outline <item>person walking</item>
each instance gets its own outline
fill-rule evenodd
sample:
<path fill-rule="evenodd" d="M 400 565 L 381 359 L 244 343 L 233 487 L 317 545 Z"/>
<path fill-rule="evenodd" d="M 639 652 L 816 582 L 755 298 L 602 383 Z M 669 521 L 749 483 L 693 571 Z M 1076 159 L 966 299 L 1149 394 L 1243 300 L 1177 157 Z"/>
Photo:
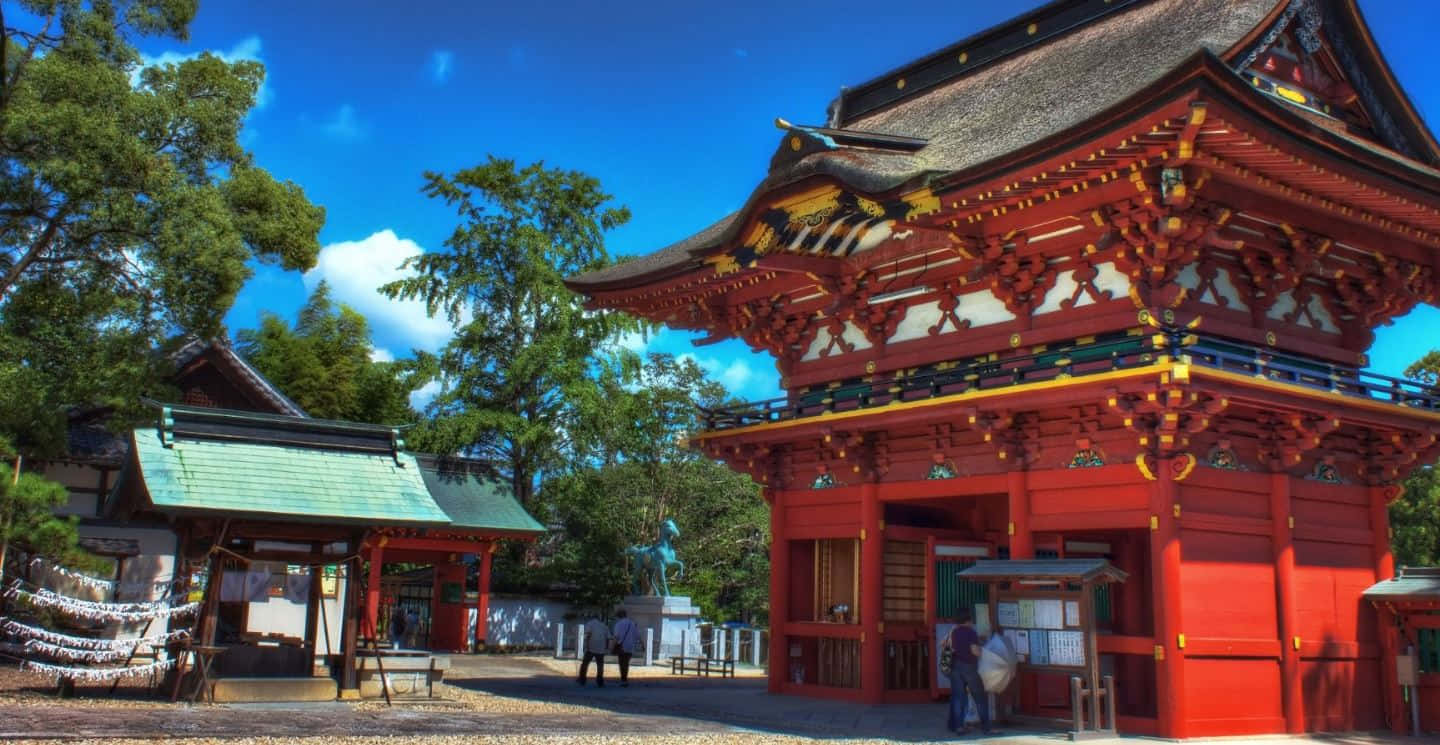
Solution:
<path fill-rule="evenodd" d="M 592 660 L 596 663 L 596 687 L 604 687 L 604 658 L 611 646 L 611 637 L 609 629 L 596 615 L 591 615 L 584 628 L 584 654 L 576 684 L 583 686 L 586 682 L 589 666 Z"/>
<path fill-rule="evenodd" d="M 633 656 L 638 634 L 637 626 L 632 620 L 628 619 L 626 610 L 620 609 L 616 614 L 618 618 L 613 631 L 613 637 L 615 641 L 614 651 L 618 659 L 620 680 L 620 687 L 628 687 L 628 673 L 630 662 Z"/>
<path fill-rule="evenodd" d="M 951 653 L 950 682 L 950 699 L 948 728 L 957 735 L 969 732 L 965 724 L 969 698 L 974 698 L 983 734 L 995 734 L 990 725 L 990 715 L 987 695 L 979 676 L 978 665 L 981 650 L 979 636 L 973 625 L 971 610 L 960 609 L 958 623 L 947 637 L 944 645 Z"/>
<path fill-rule="evenodd" d="M 396 650 L 402 648 L 404 644 L 406 627 L 406 614 L 404 608 L 397 602 L 393 608 L 389 621 L 389 632 L 393 646 Z"/>

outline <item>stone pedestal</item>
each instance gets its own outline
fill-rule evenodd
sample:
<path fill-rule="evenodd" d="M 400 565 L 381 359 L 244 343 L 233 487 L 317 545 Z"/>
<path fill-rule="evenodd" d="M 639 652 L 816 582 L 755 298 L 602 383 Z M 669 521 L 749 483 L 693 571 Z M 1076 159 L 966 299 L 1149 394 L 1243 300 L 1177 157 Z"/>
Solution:
<path fill-rule="evenodd" d="M 646 628 L 655 630 L 656 657 L 701 656 L 701 647 L 697 622 L 700 616 L 700 609 L 691 603 L 688 597 L 635 596 L 626 596 L 619 607 L 626 610 L 630 619 L 637 625 L 642 639 Z"/>

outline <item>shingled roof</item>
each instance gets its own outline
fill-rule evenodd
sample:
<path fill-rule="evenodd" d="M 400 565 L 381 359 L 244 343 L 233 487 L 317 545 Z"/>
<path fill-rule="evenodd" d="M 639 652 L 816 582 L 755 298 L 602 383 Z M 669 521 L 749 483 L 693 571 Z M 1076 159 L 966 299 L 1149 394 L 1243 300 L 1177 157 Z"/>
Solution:
<path fill-rule="evenodd" d="M 1031 13 L 982 32 L 848 91 L 832 107 L 831 128 L 920 139 L 927 143 L 913 152 L 875 147 L 805 146 L 787 158 L 783 144 L 768 173 L 742 209 L 700 232 L 656 252 L 608 268 L 572 277 L 566 283 L 578 292 L 612 289 L 660 279 L 699 267 L 702 258 L 735 238 L 755 203 L 767 193 L 811 177 L 831 178 L 867 194 L 923 186 L 936 177 L 976 169 L 1096 119 L 1205 53 L 1225 58 L 1239 57 L 1260 43 L 1261 32 L 1295 4 L 1286 0 L 1134 0 L 1097 3 L 1086 0 L 1058 0 Z M 938 60 L 948 60 L 953 67 L 959 68 L 936 74 Z"/>

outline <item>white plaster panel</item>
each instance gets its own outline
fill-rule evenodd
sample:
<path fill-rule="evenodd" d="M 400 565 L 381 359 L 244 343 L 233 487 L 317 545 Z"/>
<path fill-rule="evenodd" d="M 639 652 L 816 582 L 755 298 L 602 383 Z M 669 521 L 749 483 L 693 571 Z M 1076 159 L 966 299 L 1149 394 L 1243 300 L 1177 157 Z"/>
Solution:
<path fill-rule="evenodd" d="M 1296 308 L 1296 302 L 1292 292 L 1286 292 L 1277 296 L 1275 301 L 1266 312 L 1267 317 L 1274 320 L 1282 320 Z"/>
<path fill-rule="evenodd" d="M 905 316 L 897 326 L 895 332 L 887 339 L 887 343 L 894 343 L 927 337 L 930 328 L 936 325 L 942 316 L 938 301 L 930 301 L 910 306 L 907 311 Z"/>
<path fill-rule="evenodd" d="M 1214 286 L 1216 293 L 1228 301 L 1228 308 L 1244 311 L 1249 311 L 1248 305 L 1243 299 L 1242 295 L 1232 282 L 1228 272 L 1221 270 L 1217 274 Z"/>
<path fill-rule="evenodd" d="M 1016 316 L 1006 308 L 1003 302 L 987 289 L 960 295 L 957 312 L 961 318 L 971 321 L 971 327 L 978 327 L 1016 320 Z"/>
<path fill-rule="evenodd" d="M 1058 273 L 1054 286 L 1048 291 L 1042 304 L 1036 307 L 1035 314 L 1046 314 L 1060 310 L 1062 301 L 1069 298 L 1074 294 L 1077 284 L 1074 278 L 1074 270 Z M 1090 302 L 1088 295 L 1082 293 L 1081 297 L 1077 299 L 1077 307 L 1082 306 Z"/>
<path fill-rule="evenodd" d="M 805 361 L 821 359 L 821 353 L 830 345 L 832 337 L 827 327 L 823 325 L 800 360 Z M 853 346 L 855 351 L 867 349 L 873 346 L 860 328 L 852 322 L 847 321 L 840 337 L 847 343 Z M 838 356 L 838 350 L 833 350 L 829 357 Z M 817 323 L 826 323 L 823 319 Z"/>
<path fill-rule="evenodd" d="M 844 330 L 842 334 L 842 339 L 853 347 L 855 351 L 859 351 L 871 348 L 873 346 L 864 333 L 857 325 L 852 322 L 846 322 Z"/>
<path fill-rule="evenodd" d="M 1320 330 L 1334 333 L 1339 331 L 1338 326 L 1327 309 L 1317 296 L 1312 296 L 1309 301 L 1308 307 L 1312 315 Z"/>
<path fill-rule="evenodd" d="M 1112 299 L 1125 298 L 1129 293 L 1131 286 L 1129 277 L 1118 269 L 1113 262 L 1105 262 L 1096 265 L 1097 275 L 1093 282 L 1097 290 L 1101 292 L 1110 292 Z"/>

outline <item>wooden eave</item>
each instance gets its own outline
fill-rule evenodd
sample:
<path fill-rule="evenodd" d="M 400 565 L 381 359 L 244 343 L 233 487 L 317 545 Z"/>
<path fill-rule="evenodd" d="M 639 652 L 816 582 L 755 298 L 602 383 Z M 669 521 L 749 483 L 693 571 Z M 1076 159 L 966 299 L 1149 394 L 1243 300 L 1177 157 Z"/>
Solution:
<path fill-rule="evenodd" d="M 1143 169 L 1164 164 L 1212 167 L 1222 176 L 1255 178 L 1256 187 L 1300 207 L 1333 214 L 1334 218 L 1431 249 L 1440 248 L 1440 172 L 1374 145 L 1368 147 L 1317 124 L 1281 102 L 1254 89 L 1214 54 L 1203 50 L 1165 76 L 1088 122 L 973 168 L 933 178 L 925 188 L 912 181 L 874 199 L 889 198 L 927 188 L 938 200 L 939 209 L 896 226 L 950 229 L 970 236 L 992 232 L 986 221 L 1093 188 L 1106 188 L 1118 195 L 1134 196 L 1135 189 L 1124 181 Z M 663 308 L 676 308 L 749 285 L 764 267 L 740 268 L 738 275 L 718 275 L 710 264 L 700 264 L 663 278 L 635 278 L 612 290 L 591 289 L 591 307 L 621 308 L 663 320 Z M 745 236 L 758 220 L 756 206 L 817 185 L 813 179 L 770 191 L 757 190 L 747 202 L 736 236 Z M 1228 139 L 1185 127 L 1192 105 L 1205 105 L 1207 122 L 1221 122 L 1242 129 Z M 805 288 L 802 283 L 767 284 L 777 295 Z M 734 237 L 711 250 L 709 257 L 735 250 Z M 1180 146 L 1187 137 L 1194 153 L 1184 154 Z M 1236 151 L 1246 147 L 1258 152 L 1247 156 Z M 1253 140 L 1264 148 L 1263 152 L 1246 143 Z"/>
<path fill-rule="evenodd" d="M 1377 74 L 1385 85 L 1383 96 L 1391 106 L 1392 113 L 1404 113 L 1403 124 L 1412 138 L 1425 146 L 1429 150 L 1424 154 L 1431 164 L 1440 165 L 1440 143 L 1427 125 L 1395 76 L 1374 38 L 1359 8 L 1357 0 L 1344 0 L 1341 4 L 1348 21 L 1346 28 L 1359 36 L 1357 40 L 1367 54 L 1361 61 L 1367 73 Z"/>

